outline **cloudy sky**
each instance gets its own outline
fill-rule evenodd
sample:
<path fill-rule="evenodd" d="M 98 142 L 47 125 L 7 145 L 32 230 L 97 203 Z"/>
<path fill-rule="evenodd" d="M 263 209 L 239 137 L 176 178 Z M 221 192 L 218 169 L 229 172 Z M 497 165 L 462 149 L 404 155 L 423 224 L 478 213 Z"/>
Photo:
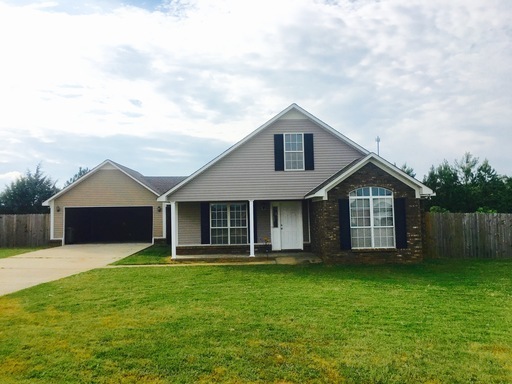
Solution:
<path fill-rule="evenodd" d="M 500 174 L 512 174 L 512 0 L 82 0 L 0 0 L 0 190 L 14 178 L 41 162 L 43 171 L 61 185 L 81 167 L 92 168 L 108 158 L 148 175 L 188 175 L 294 102 L 370 151 L 376 151 L 375 136 L 380 136 L 380 155 L 399 166 L 406 162 L 414 168 L 420 181 L 431 165 L 460 158 L 467 150 L 482 160 L 486 157 Z"/>

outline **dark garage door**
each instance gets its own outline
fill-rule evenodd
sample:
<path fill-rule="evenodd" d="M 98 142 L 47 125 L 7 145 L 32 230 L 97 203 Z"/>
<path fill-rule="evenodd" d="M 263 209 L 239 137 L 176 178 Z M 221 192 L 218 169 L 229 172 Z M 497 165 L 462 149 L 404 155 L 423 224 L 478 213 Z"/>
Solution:
<path fill-rule="evenodd" d="M 95 207 L 91 208 L 65 208 L 65 244 L 96 243 L 135 242 L 152 242 L 152 207 Z"/>

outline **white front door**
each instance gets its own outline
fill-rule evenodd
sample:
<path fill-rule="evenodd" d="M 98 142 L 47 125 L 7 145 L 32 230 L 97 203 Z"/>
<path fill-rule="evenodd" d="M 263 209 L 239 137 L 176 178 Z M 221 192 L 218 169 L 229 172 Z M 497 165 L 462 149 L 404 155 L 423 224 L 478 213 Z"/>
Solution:
<path fill-rule="evenodd" d="M 303 231 L 302 208 L 302 203 L 299 201 L 291 201 L 287 202 L 276 202 L 272 203 L 271 222 L 272 250 L 303 249 Z"/>

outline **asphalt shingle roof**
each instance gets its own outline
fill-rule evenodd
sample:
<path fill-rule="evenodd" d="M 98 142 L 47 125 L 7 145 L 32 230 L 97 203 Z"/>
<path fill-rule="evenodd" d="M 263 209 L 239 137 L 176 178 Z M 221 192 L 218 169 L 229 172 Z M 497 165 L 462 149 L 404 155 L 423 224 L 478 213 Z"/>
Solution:
<path fill-rule="evenodd" d="M 128 174 L 133 178 L 138 181 L 142 184 L 161 195 L 169 190 L 178 184 L 186 178 L 185 176 L 145 176 L 138 172 L 132 169 L 115 162 L 109 160 L 119 168 Z"/>

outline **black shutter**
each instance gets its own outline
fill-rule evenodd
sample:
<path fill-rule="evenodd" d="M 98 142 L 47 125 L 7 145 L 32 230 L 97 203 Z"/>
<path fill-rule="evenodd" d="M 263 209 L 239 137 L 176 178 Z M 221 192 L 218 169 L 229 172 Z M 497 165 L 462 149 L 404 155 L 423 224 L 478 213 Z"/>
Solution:
<path fill-rule="evenodd" d="M 275 134 L 274 137 L 274 153 L 275 167 L 275 171 L 284 171 L 284 138 L 283 134 Z"/>
<path fill-rule="evenodd" d="M 172 246 L 172 242 L 171 231 L 172 231 L 171 224 L 171 205 L 167 205 L 166 208 L 166 234 L 167 244 L 170 246 Z"/>
<path fill-rule="evenodd" d="M 406 217 L 406 211 L 405 198 L 395 198 L 394 201 L 394 211 L 395 227 L 395 231 L 396 249 L 403 249 L 407 248 L 407 240 Z"/>
<path fill-rule="evenodd" d="M 200 208 L 201 222 L 201 244 L 210 244 L 210 204 L 207 202 L 201 202 Z"/>
<path fill-rule="evenodd" d="M 351 249 L 351 241 L 350 224 L 349 203 L 349 199 L 339 199 L 339 216 L 340 238 L 340 248 L 343 250 L 347 250 Z"/>
<path fill-rule="evenodd" d="M 305 134 L 304 135 L 304 144 L 305 166 L 305 170 L 314 170 L 314 151 L 313 138 L 313 134 L 307 133 Z"/>

